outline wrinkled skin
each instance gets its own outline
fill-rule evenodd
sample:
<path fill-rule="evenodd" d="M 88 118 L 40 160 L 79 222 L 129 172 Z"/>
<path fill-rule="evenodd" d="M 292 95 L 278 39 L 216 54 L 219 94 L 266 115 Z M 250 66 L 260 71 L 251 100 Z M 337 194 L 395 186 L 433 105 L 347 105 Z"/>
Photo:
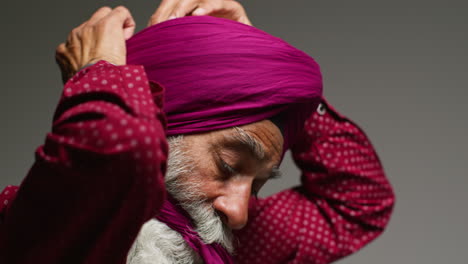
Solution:
<path fill-rule="evenodd" d="M 260 145 L 264 153 L 263 157 L 257 157 L 253 154 L 253 150 L 245 144 L 236 136 L 238 132 L 232 128 L 214 131 L 207 133 L 185 136 L 186 152 L 195 163 L 193 170 L 189 175 L 183 175 L 183 180 L 196 182 L 204 196 L 212 205 L 227 226 L 232 229 L 241 229 L 248 221 L 248 206 L 251 196 L 256 194 L 263 185 L 271 176 L 281 159 L 283 140 L 280 130 L 268 119 L 239 127 Z"/>

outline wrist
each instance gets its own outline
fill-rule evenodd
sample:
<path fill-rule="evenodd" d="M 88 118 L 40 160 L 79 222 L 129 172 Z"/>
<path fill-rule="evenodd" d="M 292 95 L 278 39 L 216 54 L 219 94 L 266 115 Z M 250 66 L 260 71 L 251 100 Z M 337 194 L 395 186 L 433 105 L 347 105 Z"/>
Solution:
<path fill-rule="evenodd" d="M 77 73 L 78 72 L 84 69 L 93 65 L 94 65 L 100 61 L 104 61 L 110 64 L 116 66 L 120 66 L 106 60 L 100 59 L 98 60 L 91 62 L 89 62 L 89 63 L 83 66 L 79 69 L 78 69 Z"/>

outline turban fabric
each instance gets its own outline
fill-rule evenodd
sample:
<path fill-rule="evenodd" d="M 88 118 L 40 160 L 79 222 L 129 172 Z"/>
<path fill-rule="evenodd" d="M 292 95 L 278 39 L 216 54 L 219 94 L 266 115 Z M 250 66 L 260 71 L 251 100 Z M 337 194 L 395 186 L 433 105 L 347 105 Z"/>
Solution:
<path fill-rule="evenodd" d="M 135 35 L 127 41 L 127 63 L 143 65 L 149 80 L 157 82 L 165 88 L 164 110 L 166 114 L 168 123 L 167 135 L 191 134 L 247 124 L 278 116 L 281 120 L 284 139 L 284 151 L 293 144 L 298 132 L 303 126 L 306 119 L 317 106 L 322 93 L 322 79 L 318 64 L 309 56 L 280 39 L 256 28 L 226 19 L 204 16 L 193 16 L 171 20 L 149 27 Z"/>
<path fill-rule="evenodd" d="M 193 134 L 248 124 L 266 119 L 279 120 L 284 139 L 283 153 L 295 140 L 306 119 L 317 107 L 322 91 L 322 82 L 319 66 L 311 57 L 282 40 L 253 27 L 229 20 L 205 16 L 194 16 L 171 20 L 149 27 L 135 35 L 127 41 L 127 63 L 143 65 L 149 80 L 157 82 L 165 88 L 164 112 L 167 118 L 167 135 Z M 169 196 L 165 201 L 162 209 L 156 218 L 181 234 L 189 246 L 202 257 L 206 264 L 232 263 L 232 259 L 226 250 L 216 243 L 208 245 L 204 244 L 194 229 L 189 217 L 179 205 Z"/>

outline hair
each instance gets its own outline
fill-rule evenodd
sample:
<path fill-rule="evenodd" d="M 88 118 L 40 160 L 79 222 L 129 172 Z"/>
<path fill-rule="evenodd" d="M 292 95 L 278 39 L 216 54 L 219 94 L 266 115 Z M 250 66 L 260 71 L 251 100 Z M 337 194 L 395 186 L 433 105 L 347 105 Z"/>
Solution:
<path fill-rule="evenodd" d="M 170 147 L 167 172 L 165 178 L 167 191 L 179 202 L 181 207 L 191 216 L 195 225 L 195 229 L 204 243 L 208 244 L 215 243 L 221 244 L 228 252 L 233 253 L 233 238 L 231 230 L 224 224 L 214 208 L 206 201 L 206 197 L 199 189 L 201 182 L 196 179 L 195 170 L 195 162 L 191 157 L 184 141 L 184 136 L 174 136 L 168 138 L 169 146 Z M 127 256 L 127 264 L 152 264 L 156 259 L 158 263 L 167 264 L 175 263 L 182 264 L 198 264 L 204 263 L 195 251 L 191 249 L 180 234 L 170 228 L 165 224 L 156 219 L 151 219 L 143 225 L 138 235 Z M 192 177 L 190 182 L 183 180 L 187 177 Z"/>
<path fill-rule="evenodd" d="M 170 228 L 165 224 L 155 219 L 151 219 L 143 225 L 138 235 L 127 256 L 127 264 L 153 264 L 156 262 L 159 264 L 171 264 L 175 263 L 180 264 L 202 264 L 203 262 L 196 252 L 188 245 L 180 234 Z"/>
<path fill-rule="evenodd" d="M 220 243 L 228 252 L 233 253 L 234 249 L 232 240 L 233 240 L 231 229 L 225 225 L 213 207 L 211 203 L 207 202 L 206 195 L 199 190 L 202 183 L 195 173 L 195 162 L 185 147 L 183 136 L 168 137 L 169 147 L 168 171 L 166 174 L 166 187 L 168 192 L 178 201 L 180 205 L 191 217 L 194 223 L 195 229 L 205 244 Z M 190 181 L 185 181 L 184 177 L 191 177 Z"/>

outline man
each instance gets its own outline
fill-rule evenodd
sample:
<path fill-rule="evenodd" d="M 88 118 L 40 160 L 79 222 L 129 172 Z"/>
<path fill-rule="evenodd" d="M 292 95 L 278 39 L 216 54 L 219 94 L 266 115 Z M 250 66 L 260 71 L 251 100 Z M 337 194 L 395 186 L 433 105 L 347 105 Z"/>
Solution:
<path fill-rule="evenodd" d="M 209 20 L 174 20 L 149 29 L 126 42 L 133 34 L 134 23 L 127 9 L 120 7 L 115 9 L 103 8 L 70 34 L 66 44 L 59 46 L 58 57 L 66 83 L 62 97 L 54 118 L 54 126 L 44 145 L 37 150 L 37 160 L 15 196 L 15 188 L 9 187 L 1 196 L 4 205 L 0 233 L 0 263 L 123 263 L 127 258 L 128 263 L 228 263 L 232 260 L 227 252 L 233 253 L 236 263 L 327 263 L 356 251 L 381 233 L 388 220 L 393 204 L 393 194 L 376 155 L 363 132 L 324 101 L 314 113 L 302 108 L 308 114 L 305 127 L 297 133 L 285 109 L 253 111 L 252 117 L 268 112 L 268 116 L 255 121 L 242 119 L 239 124 L 209 123 L 218 116 L 201 113 L 198 118 L 209 116 L 208 120 L 192 123 L 182 115 L 196 112 L 178 99 L 191 97 L 170 95 L 190 77 L 185 75 L 181 83 L 174 75 L 156 76 L 166 70 L 160 62 L 144 67 L 127 65 L 126 50 L 131 61 L 142 60 L 136 54 L 148 40 L 144 38 L 154 32 L 164 37 L 164 29 L 187 30 L 197 21 L 212 25 L 211 30 L 235 29 L 245 33 L 248 29 L 233 23 Z M 250 199 L 267 179 L 275 176 L 283 153 L 290 146 L 297 163 L 303 171 L 303 186 L 263 199 Z M 307 91 L 300 95 L 315 109 L 319 93 Z M 167 118 L 170 152 L 166 170 L 166 157 L 165 114 Z M 172 17 L 166 0 L 166 12 L 163 6 L 155 13 Z M 316 69 L 307 57 L 301 57 L 312 72 Z M 252 32 L 255 36 L 279 43 L 260 32 Z M 165 112 L 161 111 L 164 92 L 162 86 L 166 87 Z M 164 198 L 163 175 L 170 196 Z M 305 74 L 297 77 L 313 81 L 319 79 Z M 191 103 L 210 97 L 198 90 L 199 98 Z M 147 80 L 154 76 L 163 86 Z M 232 112 L 226 111 L 223 118 L 235 116 Z M 233 241 L 230 230 L 236 230 Z M 186 8 L 193 14 L 194 6 Z M 300 100 L 291 95 L 293 103 Z M 159 22 L 156 14 L 151 21 Z M 214 109 L 212 104 L 205 109 Z M 237 111 L 249 110 L 241 107 Z"/>

